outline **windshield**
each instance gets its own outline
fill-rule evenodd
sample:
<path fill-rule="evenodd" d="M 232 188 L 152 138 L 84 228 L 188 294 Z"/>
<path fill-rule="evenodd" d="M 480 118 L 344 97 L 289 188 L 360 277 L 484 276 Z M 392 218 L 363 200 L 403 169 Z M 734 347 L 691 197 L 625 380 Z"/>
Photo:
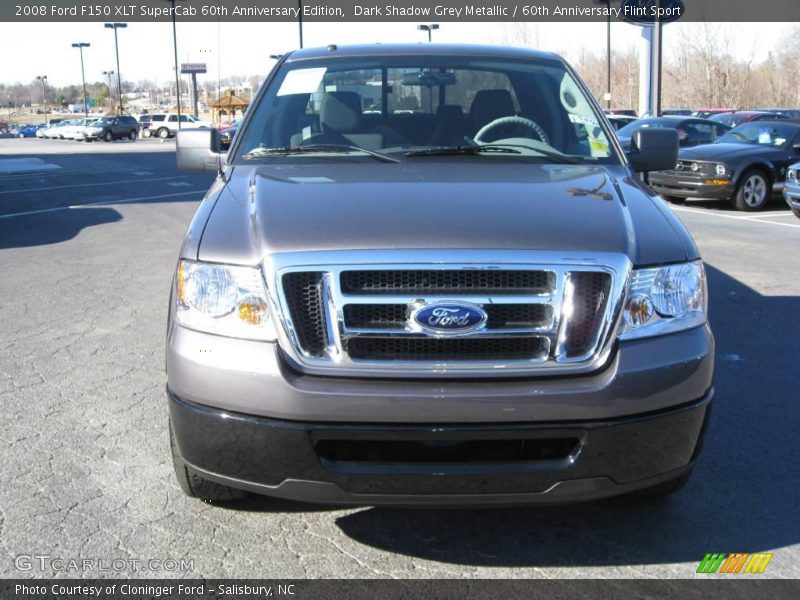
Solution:
<path fill-rule="evenodd" d="M 731 130 L 718 139 L 718 143 L 745 143 L 759 145 L 776 146 L 780 147 L 785 146 L 792 140 L 798 131 L 797 127 L 787 124 L 779 124 L 767 122 L 756 122 L 741 125 Z"/>
<path fill-rule="evenodd" d="M 516 144 L 516 153 L 472 152 L 452 156 L 477 156 L 503 160 L 533 159 L 543 162 L 565 162 L 618 163 L 601 120 L 578 83 L 560 62 L 551 60 L 518 61 L 451 56 L 378 57 L 307 60 L 284 64 L 260 99 L 242 134 L 234 160 L 301 160 L 322 156 L 348 160 L 361 148 L 405 158 L 441 155 L 419 153 L 424 150 L 482 145 Z M 356 147 L 355 152 L 326 154 L 321 149 L 332 145 Z M 269 149 L 284 150 L 311 145 L 318 147 L 320 152 L 263 152 Z"/>
<path fill-rule="evenodd" d="M 631 137 L 636 130 L 642 128 L 675 128 L 676 123 L 672 121 L 664 119 L 644 119 L 632 122 L 618 130 L 618 135 L 622 137 Z"/>

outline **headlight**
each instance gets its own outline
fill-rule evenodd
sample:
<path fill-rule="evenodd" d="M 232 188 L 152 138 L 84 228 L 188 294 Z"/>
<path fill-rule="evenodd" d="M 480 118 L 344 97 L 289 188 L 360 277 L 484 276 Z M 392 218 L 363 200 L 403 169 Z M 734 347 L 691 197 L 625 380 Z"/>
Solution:
<path fill-rule="evenodd" d="M 726 166 L 723 164 L 716 164 L 715 169 L 715 171 L 718 176 L 722 176 L 726 175 L 727 171 Z"/>
<path fill-rule="evenodd" d="M 641 269 L 633 272 L 631 284 L 623 314 L 623 324 L 620 334 L 620 339 L 633 339 L 670 333 L 702 325 L 707 321 L 707 286 L 704 268 L 701 261 L 689 262 L 652 269 Z"/>
<path fill-rule="evenodd" d="M 797 180 L 797 173 L 795 169 L 789 169 L 788 168 L 786 177 L 787 181 L 792 182 L 796 182 Z"/>
<path fill-rule="evenodd" d="M 274 324 L 269 311 L 266 290 L 260 269 L 251 267 L 232 266 L 181 260 L 178 265 L 175 284 L 175 315 L 177 322 L 188 328 L 224 336 L 275 342 L 277 338 Z"/>

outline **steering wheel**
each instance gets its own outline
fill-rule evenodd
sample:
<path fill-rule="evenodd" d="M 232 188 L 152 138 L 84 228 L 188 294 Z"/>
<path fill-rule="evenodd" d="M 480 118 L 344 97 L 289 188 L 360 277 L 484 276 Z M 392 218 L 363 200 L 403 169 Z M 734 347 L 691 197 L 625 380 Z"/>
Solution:
<path fill-rule="evenodd" d="M 534 132 L 539 139 L 545 144 L 550 145 L 548 136 L 540 125 L 530 119 L 519 116 L 506 116 L 495 119 L 481 128 L 474 137 L 474 141 L 479 144 L 491 143 L 483 139 L 489 132 L 500 127 L 510 125 L 520 125 Z"/>

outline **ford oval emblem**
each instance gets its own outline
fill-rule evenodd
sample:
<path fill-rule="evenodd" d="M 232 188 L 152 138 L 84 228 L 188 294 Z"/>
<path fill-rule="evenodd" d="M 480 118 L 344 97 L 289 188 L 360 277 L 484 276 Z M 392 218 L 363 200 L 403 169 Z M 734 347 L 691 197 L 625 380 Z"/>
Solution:
<path fill-rule="evenodd" d="M 486 313 L 481 307 L 471 304 L 456 302 L 442 302 L 422 305 L 411 313 L 410 318 L 412 328 L 419 329 L 441 335 L 466 333 L 477 330 L 485 324 L 488 318 Z"/>

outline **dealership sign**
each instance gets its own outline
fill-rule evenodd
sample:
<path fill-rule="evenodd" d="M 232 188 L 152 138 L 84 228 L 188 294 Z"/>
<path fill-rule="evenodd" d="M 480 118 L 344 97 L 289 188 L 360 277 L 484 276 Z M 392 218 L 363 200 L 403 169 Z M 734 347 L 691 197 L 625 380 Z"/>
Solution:
<path fill-rule="evenodd" d="M 207 63 L 181 63 L 181 74 L 189 74 L 193 73 L 198 74 L 203 74 L 207 72 Z"/>

